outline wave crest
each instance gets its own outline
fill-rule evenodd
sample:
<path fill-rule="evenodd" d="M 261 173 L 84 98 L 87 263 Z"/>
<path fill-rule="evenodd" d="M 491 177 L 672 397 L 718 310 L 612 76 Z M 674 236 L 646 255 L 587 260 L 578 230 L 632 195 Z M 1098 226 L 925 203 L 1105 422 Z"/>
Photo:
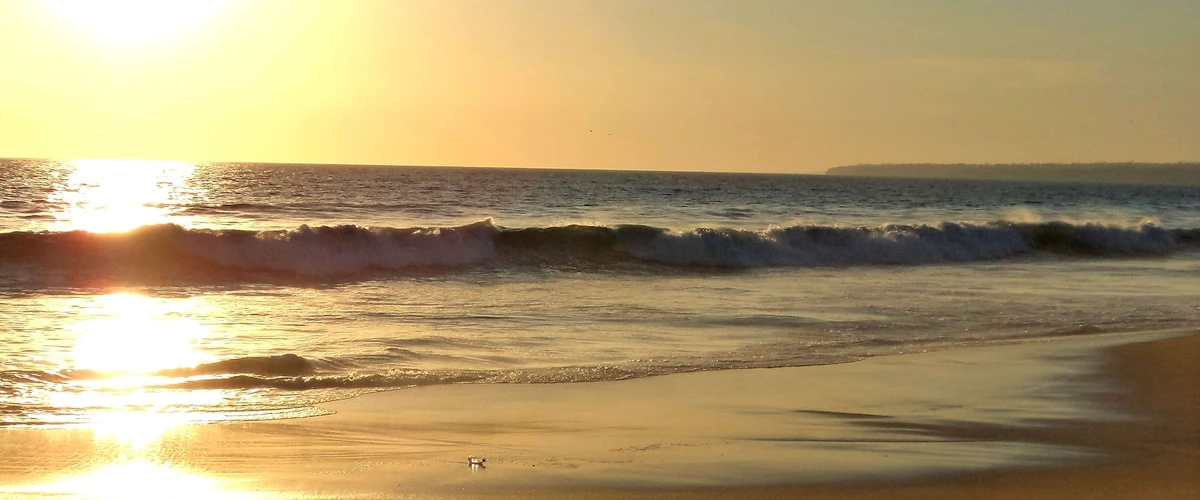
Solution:
<path fill-rule="evenodd" d="M 906 265 L 993 260 L 1040 252 L 1079 257 L 1164 255 L 1183 249 L 1200 247 L 1200 229 L 1168 229 L 1153 223 L 1127 227 L 1088 223 L 1047 222 L 1033 223 L 1000 221 L 986 224 L 945 222 L 933 225 L 890 224 L 876 227 L 801 225 L 757 231 L 725 228 L 701 228 L 678 232 L 643 225 L 597 226 L 579 225 L 506 229 L 487 221 L 456 227 L 366 228 L 357 226 L 303 227 L 290 231 L 266 231 L 186 229 L 176 225 L 146 226 L 126 233 L 50 232 L 0 232 L 0 263 L 32 264 L 48 270 L 114 272 L 124 276 L 234 276 L 244 280 L 254 273 L 341 277 L 379 271 L 490 266 L 580 267 L 599 268 L 639 263 L 730 268 L 877 265 Z"/>
<path fill-rule="evenodd" d="M 298 376 L 311 374 L 317 370 L 316 363 L 300 356 L 288 353 L 270 356 L 255 356 L 232 358 L 209 363 L 205 363 L 194 367 L 163 370 L 156 374 L 176 377 L 183 376 L 231 374 L 249 374 L 271 376 Z"/>

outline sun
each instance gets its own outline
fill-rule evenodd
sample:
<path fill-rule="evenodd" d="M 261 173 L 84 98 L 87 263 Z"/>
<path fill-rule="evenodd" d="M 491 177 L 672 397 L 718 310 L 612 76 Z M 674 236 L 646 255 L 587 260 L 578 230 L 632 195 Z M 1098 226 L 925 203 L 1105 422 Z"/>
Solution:
<path fill-rule="evenodd" d="M 222 9 L 230 0 L 44 0 L 50 8 L 82 29 L 102 40 L 119 44 L 147 42 L 177 36 L 194 30 Z"/>

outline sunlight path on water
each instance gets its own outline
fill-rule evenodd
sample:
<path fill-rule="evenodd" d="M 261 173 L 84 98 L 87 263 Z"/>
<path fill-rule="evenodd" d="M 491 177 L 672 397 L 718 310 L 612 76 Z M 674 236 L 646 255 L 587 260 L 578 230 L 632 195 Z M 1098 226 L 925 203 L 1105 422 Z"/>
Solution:
<path fill-rule="evenodd" d="M 227 480 L 218 479 L 209 472 L 181 465 L 177 441 L 192 439 L 190 424 L 220 420 L 222 415 L 185 410 L 190 407 L 218 403 L 224 396 L 220 390 L 187 392 L 152 390 L 161 380 L 160 371 L 194 366 L 209 359 L 202 349 L 210 331 L 193 318 L 204 305 L 192 299 L 169 299 L 126 293 L 114 293 L 95 297 L 75 306 L 85 318 L 71 327 L 73 345 L 58 345 L 57 354 L 62 372 L 78 378 L 69 388 L 47 391 L 52 407 L 74 409 L 74 417 L 63 420 L 64 415 L 48 415 L 53 423 L 76 422 L 69 426 L 91 432 L 90 459 L 76 461 L 49 482 L 0 488 L 0 498 L 59 498 L 109 500 L 175 499 L 236 500 L 269 498 L 266 494 L 232 489 Z"/>
<path fill-rule="evenodd" d="M 54 230 L 83 230 L 91 232 L 112 232 L 127 231 L 148 224 L 174 223 L 188 227 L 192 217 L 171 213 L 169 206 L 187 203 L 196 196 L 187 184 L 196 167 L 189 163 L 173 161 L 121 160 L 77 160 L 69 163 L 64 178 L 55 185 L 55 191 L 47 198 L 60 208 L 54 213 L 55 221 L 49 227 Z"/>
<path fill-rule="evenodd" d="M 28 423 L 97 425 L 102 429 L 116 425 L 128 431 L 146 427 L 157 429 L 169 422 L 173 425 L 241 419 L 254 419 L 315 414 L 311 408 L 287 408 L 270 411 L 256 407 L 251 411 L 224 406 L 240 397 L 224 389 L 174 390 L 170 387 L 194 376 L 203 379 L 219 378 L 230 374 L 209 375 L 197 370 L 206 363 L 217 361 L 222 350 L 230 348 L 230 340 L 203 320 L 204 315 L 214 313 L 213 306 L 201 298 L 155 297 L 126 292 L 71 299 L 61 307 L 70 309 L 80 320 L 65 327 L 61 335 L 28 340 L 39 343 L 40 356 L 57 367 L 51 372 L 63 378 L 59 383 L 28 391 L 23 398 L 29 404 L 45 404 L 58 410 L 49 413 L 28 415 L 18 421 Z M 222 407 L 228 411 L 207 411 Z"/>
<path fill-rule="evenodd" d="M 148 374 L 162 369 L 194 366 L 208 360 L 196 347 L 208 334 L 207 328 L 192 317 L 193 311 L 201 306 L 196 299 L 165 300 L 128 293 L 115 293 L 97 297 L 90 307 L 91 317 L 71 327 L 78 337 L 72 353 L 73 368 L 132 374 Z"/>
<path fill-rule="evenodd" d="M 188 429 L 167 415 L 131 412 L 110 414 L 108 420 L 98 422 L 92 427 L 93 445 L 92 460 L 62 472 L 57 479 L 48 482 L 0 488 L 0 498 L 62 498 L 86 500 L 155 500 L 167 498 L 178 500 L 250 500 L 274 498 L 266 493 L 234 489 L 228 479 L 219 479 L 209 472 L 172 463 L 169 446 L 165 438 L 168 434 L 187 435 Z"/>
<path fill-rule="evenodd" d="M 9 490 L 24 495 L 44 495 L 48 497 L 96 500 L 157 500 L 169 498 L 175 500 L 245 500 L 270 498 L 266 494 L 254 492 L 243 492 L 226 489 L 220 480 L 165 463 L 138 460 L 103 466 L 81 475 L 66 477 L 52 483 Z"/>

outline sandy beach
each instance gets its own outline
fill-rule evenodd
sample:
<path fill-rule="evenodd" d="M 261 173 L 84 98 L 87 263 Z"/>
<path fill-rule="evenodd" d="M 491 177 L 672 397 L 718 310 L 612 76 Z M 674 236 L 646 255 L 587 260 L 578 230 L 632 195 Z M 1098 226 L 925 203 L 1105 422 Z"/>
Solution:
<path fill-rule="evenodd" d="M 1149 334 L 1114 334 L 871 358 L 841 365 L 692 373 L 614 382 L 546 385 L 454 385 L 391 391 L 323 405 L 332 415 L 292 420 L 173 426 L 163 419 L 141 417 L 96 428 L 53 429 L 13 428 L 0 431 L 0 496 L 7 498 L 449 498 L 465 497 L 532 498 L 776 498 L 1194 498 L 1200 491 L 1200 396 L 1199 336 L 1160 332 Z M 467 466 L 469 454 L 487 458 L 485 468 Z"/>

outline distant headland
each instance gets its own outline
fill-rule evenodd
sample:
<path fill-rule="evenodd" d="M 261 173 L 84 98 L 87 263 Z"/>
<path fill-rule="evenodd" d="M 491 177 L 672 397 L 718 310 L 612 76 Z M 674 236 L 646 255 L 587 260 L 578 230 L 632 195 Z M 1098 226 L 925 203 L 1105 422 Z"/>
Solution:
<path fill-rule="evenodd" d="M 866 164 L 835 167 L 828 170 L 825 175 L 906 178 L 926 178 L 1068 182 L 1085 182 L 1127 184 L 1200 185 L 1200 163 L 1127 163 L 1060 163 L 1018 164 Z"/>

